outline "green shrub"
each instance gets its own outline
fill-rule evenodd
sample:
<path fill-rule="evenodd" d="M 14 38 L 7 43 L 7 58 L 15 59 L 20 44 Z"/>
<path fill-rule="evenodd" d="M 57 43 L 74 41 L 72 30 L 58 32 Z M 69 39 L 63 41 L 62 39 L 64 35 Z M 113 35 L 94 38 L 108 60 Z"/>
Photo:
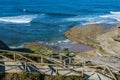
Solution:
<path fill-rule="evenodd" d="M 105 52 L 103 48 L 100 46 L 99 49 L 101 52 Z"/>

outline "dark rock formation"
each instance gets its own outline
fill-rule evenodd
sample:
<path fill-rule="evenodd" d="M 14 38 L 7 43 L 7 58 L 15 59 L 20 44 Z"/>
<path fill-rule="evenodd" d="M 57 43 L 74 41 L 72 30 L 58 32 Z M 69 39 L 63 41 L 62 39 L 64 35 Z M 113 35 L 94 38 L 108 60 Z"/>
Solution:
<path fill-rule="evenodd" d="M 0 49 L 7 50 L 11 49 L 4 43 L 4 42 L 0 40 Z"/>

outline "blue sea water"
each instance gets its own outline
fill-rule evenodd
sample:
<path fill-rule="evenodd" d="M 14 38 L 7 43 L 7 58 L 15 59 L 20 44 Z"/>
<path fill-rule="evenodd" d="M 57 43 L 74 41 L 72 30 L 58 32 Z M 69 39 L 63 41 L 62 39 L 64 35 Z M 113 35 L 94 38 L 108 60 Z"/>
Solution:
<path fill-rule="evenodd" d="M 57 42 L 66 40 L 66 38 L 63 33 L 72 27 L 79 24 L 82 25 L 90 24 L 92 23 L 103 24 L 107 24 L 109 25 L 118 23 L 120 20 L 120 0 L 0 0 L 0 40 L 2 40 L 10 46 L 19 46 L 26 43 L 31 42 L 42 42 L 46 43 Z"/>

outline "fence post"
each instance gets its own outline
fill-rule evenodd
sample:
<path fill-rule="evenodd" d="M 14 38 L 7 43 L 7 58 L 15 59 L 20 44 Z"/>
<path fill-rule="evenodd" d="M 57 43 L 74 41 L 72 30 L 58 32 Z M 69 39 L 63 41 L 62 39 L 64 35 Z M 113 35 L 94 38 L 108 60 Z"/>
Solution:
<path fill-rule="evenodd" d="M 114 79 L 114 80 L 118 80 L 116 78 L 109 67 L 107 65 L 106 67 Z"/>
<path fill-rule="evenodd" d="M 58 74 L 58 65 L 56 65 L 56 74 Z"/>
<path fill-rule="evenodd" d="M 105 74 L 106 66 L 107 65 L 104 65 L 104 69 L 103 74 Z"/>
<path fill-rule="evenodd" d="M 84 69 L 86 65 L 85 63 L 85 59 L 83 57 L 83 64 L 82 73 L 82 77 L 84 77 Z"/>
<path fill-rule="evenodd" d="M 14 52 L 14 61 L 16 61 L 16 52 Z"/>
<path fill-rule="evenodd" d="M 60 54 L 59 59 L 62 60 L 62 56 Z"/>
<path fill-rule="evenodd" d="M 82 77 L 84 77 L 84 68 L 82 68 Z"/>
<path fill-rule="evenodd" d="M 69 64 L 71 64 L 71 58 L 69 58 Z"/>
<path fill-rule="evenodd" d="M 43 63 L 43 55 L 41 55 L 41 63 Z"/>
<path fill-rule="evenodd" d="M 66 66 L 66 62 L 64 60 L 64 68 Z"/>
<path fill-rule="evenodd" d="M 24 62 L 25 68 L 25 73 L 27 70 L 27 64 L 28 63 Z"/>
<path fill-rule="evenodd" d="M 86 62 L 84 58 L 83 66 L 85 67 L 86 66 Z"/>

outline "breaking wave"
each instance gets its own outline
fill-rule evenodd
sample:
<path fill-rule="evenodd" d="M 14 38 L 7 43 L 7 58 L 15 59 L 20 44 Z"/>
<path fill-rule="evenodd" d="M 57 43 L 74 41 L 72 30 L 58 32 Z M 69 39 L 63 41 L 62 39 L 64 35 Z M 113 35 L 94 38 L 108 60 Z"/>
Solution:
<path fill-rule="evenodd" d="M 17 24 L 26 23 L 30 23 L 33 19 L 37 17 L 37 15 L 19 15 L 21 16 L 17 16 L 5 17 L 0 17 L 0 22 L 14 23 L 19 23 Z"/>

